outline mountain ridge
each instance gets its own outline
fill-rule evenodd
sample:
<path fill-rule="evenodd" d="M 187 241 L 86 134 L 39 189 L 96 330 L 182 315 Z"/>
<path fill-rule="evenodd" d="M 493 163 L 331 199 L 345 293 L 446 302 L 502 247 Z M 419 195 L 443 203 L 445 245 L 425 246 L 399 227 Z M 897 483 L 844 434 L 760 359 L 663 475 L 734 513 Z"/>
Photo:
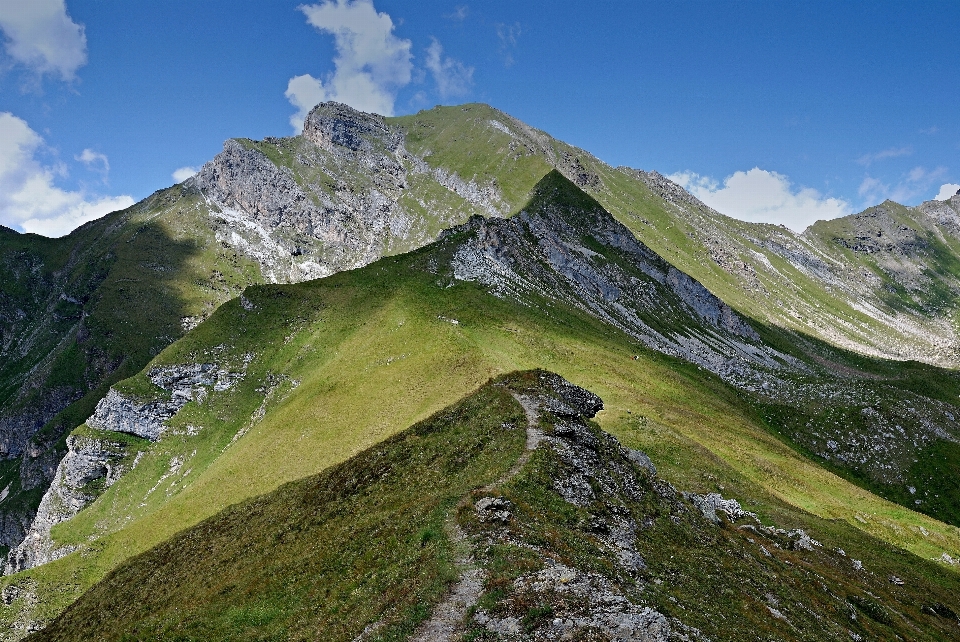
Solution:
<path fill-rule="evenodd" d="M 818 319 L 845 337 L 904 318 L 915 326 L 949 317 L 952 308 L 897 302 L 869 325 L 841 324 L 834 302 L 855 293 L 829 263 L 835 245 L 857 270 L 875 269 L 904 291 L 911 277 L 953 291 L 952 236 L 924 245 L 906 244 L 858 254 L 833 240 L 856 238 L 860 228 L 820 227 L 817 239 L 806 241 L 779 228 L 744 224 L 716 214 L 658 174 L 612 167 L 486 106 L 471 105 L 387 120 L 328 103 L 314 109 L 310 137 L 233 141 L 194 178 L 85 230 L 116 234 L 127 247 L 160 249 L 173 232 L 184 246 L 184 270 L 140 255 L 133 261 L 140 275 L 170 275 L 176 297 L 163 290 L 154 303 L 183 301 L 164 310 L 165 335 L 121 317 L 113 327 L 136 331 L 159 355 L 144 354 L 111 376 L 49 436 L 60 446 L 27 449 L 48 466 L 43 479 L 54 482 L 43 499 L 15 489 L 9 459 L 4 501 L 43 506 L 26 547 L 11 553 L 7 586 L 35 585 L 36 622 L 48 621 L 77 594 L 56 592 L 57 569 L 72 569 L 84 590 L 128 555 L 133 552 L 225 505 L 174 510 L 181 492 L 194 498 L 216 478 L 232 489 L 222 497 L 238 501 L 347 458 L 350 449 L 398 431 L 503 371 L 554 364 L 567 376 L 590 376 L 595 351 L 625 390 L 637 370 L 621 371 L 621 358 L 669 380 L 675 370 L 709 391 L 735 420 L 760 459 L 804 456 L 871 491 L 954 524 L 960 517 L 956 500 L 937 497 L 960 454 L 949 450 L 958 437 L 954 408 L 960 385 L 956 374 L 920 364 L 888 362 L 846 352 L 822 341 L 830 332 L 801 334 L 798 327 L 756 312 L 758 302 L 768 302 L 778 273 L 806 303 L 825 310 Z M 840 495 L 837 501 L 789 476 L 799 491 L 753 469 L 707 428 L 691 428 L 675 408 L 663 426 L 685 426 L 684 439 L 713 444 L 725 466 L 776 489 L 777 496 L 821 511 L 926 557 L 959 557 L 955 529 L 915 513 L 894 515 L 895 509 L 815 468 L 802 468 Z M 396 399 L 405 395 L 418 399 L 386 416 L 351 407 L 360 429 L 342 426 L 336 439 L 290 428 L 286 404 L 300 404 L 321 434 L 337 422 L 303 395 L 324 393 L 336 407 L 366 402 L 336 389 L 349 380 L 355 389 Z M 939 217 L 931 230 L 913 220 L 914 209 L 886 206 L 904 238 L 949 226 L 954 206 L 928 207 Z M 332 455 L 283 464 L 284 440 L 321 439 Z M 129 272 L 106 273 L 116 311 L 139 299 Z M 630 434 L 629 394 L 614 394 L 619 434 Z M 17 598 L 7 616 L 29 621 L 28 600 Z M 254 481 L 230 462 L 237 458 L 272 481 Z M 417 382 L 411 389 L 377 371 L 392 368 Z M 658 407 L 672 407 L 656 378 L 649 378 Z M 852 508 L 854 495 L 875 508 L 879 521 Z M 150 522 L 157 531 L 137 543 L 125 538 Z M 757 291 L 730 294 L 751 273 Z M 913 269 L 925 262 L 946 267 L 942 275 Z M 256 462 L 251 439 L 273 455 Z M 735 254 L 742 251 L 755 257 L 736 269 Z M 300 286 L 257 285 L 277 281 L 304 282 Z M 777 434 L 779 447 L 754 431 Z M 429 341 L 409 334 L 412 327 L 432 336 Z M 367 301 L 353 302 L 351 292 L 366 292 Z M 325 373 L 321 383 L 301 364 Z M 161 528 L 151 515 L 172 517 Z M 448 389 L 436 390 L 437 371 Z M 890 341 L 872 350 L 887 355 Z M 94 312 L 84 303 L 79 319 Z M 262 425 L 279 430 L 271 439 Z"/>

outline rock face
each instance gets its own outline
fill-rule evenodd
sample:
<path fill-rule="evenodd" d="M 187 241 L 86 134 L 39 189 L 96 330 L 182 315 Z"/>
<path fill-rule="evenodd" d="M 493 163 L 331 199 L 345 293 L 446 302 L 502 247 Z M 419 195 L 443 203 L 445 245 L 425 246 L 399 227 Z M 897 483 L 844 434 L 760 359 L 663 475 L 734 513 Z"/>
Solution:
<path fill-rule="evenodd" d="M 689 360 L 739 385 L 758 387 L 773 373 L 785 368 L 802 370 L 804 366 L 760 343 L 758 333 L 736 313 L 692 278 L 676 269 L 639 241 L 627 229 L 557 171 L 542 180 L 534 198 L 525 210 L 508 220 L 475 218 L 445 234 L 444 238 L 455 247 L 450 267 L 454 279 L 484 283 L 497 296 L 515 299 L 533 306 L 540 297 L 574 306 L 630 334 L 653 349 Z"/>
<path fill-rule="evenodd" d="M 646 564 L 636 547 L 640 525 L 628 506 L 641 501 L 653 489 L 675 500 L 676 494 L 670 486 L 656 479 L 646 466 L 635 464 L 637 453 L 624 448 L 614 437 L 595 428 L 585 422 L 604 407 L 600 397 L 552 373 L 539 371 L 535 385 L 517 388 L 525 408 L 530 408 L 543 433 L 535 448 L 545 451 L 553 491 L 575 507 L 588 510 L 591 518 L 580 526 L 597 548 L 597 555 L 610 564 L 606 573 L 562 561 L 546 540 L 528 537 L 528 521 L 537 519 L 517 510 L 507 498 L 486 496 L 475 501 L 475 513 L 479 528 L 473 531 L 476 560 L 484 558 L 481 548 L 516 546 L 539 558 L 534 566 L 486 598 L 486 604 L 494 603 L 494 608 L 475 608 L 472 624 L 505 639 L 542 640 L 598 639 L 615 641 L 648 640 L 657 642 L 707 640 L 699 631 L 635 598 Z M 533 612 L 542 613 L 541 617 L 530 617 Z"/>
<path fill-rule="evenodd" d="M 215 215 L 223 224 L 217 238 L 258 261 L 268 282 L 296 282 L 366 265 L 386 253 L 414 249 L 432 241 L 441 228 L 464 221 L 478 207 L 487 212 L 501 212 L 502 201 L 493 186 L 480 186 L 442 169 L 432 170 L 426 163 L 406 150 L 402 131 L 386 124 L 381 116 L 360 112 L 340 103 L 322 103 L 306 117 L 302 136 L 292 139 L 271 139 L 261 142 L 228 140 L 222 153 L 205 165 L 188 183 L 210 199 Z M 445 214 L 414 208 L 415 201 L 405 197 L 411 181 L 422 180 L 437 182 L 463 204 L 463 209 Z M 424 215 L 441 219 L 426 222 Z"/>
<path fill-rule="evenodd" d="M 153 400 L 139 401 L 112 388 L 98 404 L 95 412 L 85 423 L 92 430 L 70 435 L 67 439 L 68 452 L 58 465 L 53 481 L 42 499 L 35 517 L 23 541 L 9 552 L 4 574 L 11 574 L 49 562 L 70 553 L 73 549 L 68 546 L 57 547 L 50 534 L 53 526 L 73 517 L 139 461 L 126 441 L 112 434 L 120 433 L 152 441 L 160 440 L 166 428 L 166 422 L 190 401 L 202 402 L 210 392 L 228 390 L 242 377 L 253 355 L 248 355 L 238 369 L 232 369 L 209 363 L 168 366 L 151 369 L 147 376 L 165 395 Z"/>
<path fill-rule="evenodd" d="M 175 414 L 188 399 L 180 397 L 143 403 L 139 403 L 111 389 L 106 396 L 98 403 L 95 414 L 87 420 L 87 426 L 100 430 L 122 432 L 153 440 L 158 439 L 164 430 L 164 422 Z"/>
<path fill-rule="evenodd" d="M 23 542 L 9 553 L 4 573 L 10 574 L 52 561 L 72 552 L 73 548 L 68 546 L 56 547 L 50 536 L 50 530 L 53 526 L 74 516 L 97 495 L 90 488 L 92 483 L 102 479 L 104 488 L 109 487 L 125 472 L 123 467 L 116 465 L 127 454 L 124 442 L 98 437 L 71 435 L 67 438 L 68 452 L 58 466 L 53 482 L 41 501 L 38 511 Z"/>
<path fill-rule="evenodd" d="M 386 149 L 395 150 L 402 145 L 402 136 L 395 130 L 391 130 L 385 123 L 382 116 L 360 112 L 346 105 L 334 102 L 319 105 L 304 120 L 303 136 L 329 152 L 335 152 L 341 147 L 356 152 L 372 153 L 377 142 Z"/>

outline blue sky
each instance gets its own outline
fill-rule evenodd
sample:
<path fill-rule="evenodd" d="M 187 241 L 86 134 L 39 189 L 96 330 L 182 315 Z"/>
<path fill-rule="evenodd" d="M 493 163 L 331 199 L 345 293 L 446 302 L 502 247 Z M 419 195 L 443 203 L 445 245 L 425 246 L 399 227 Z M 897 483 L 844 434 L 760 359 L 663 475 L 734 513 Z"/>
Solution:
<path fill-rule="evenodd" d="M 312 3 L 248 1 L 0 0 L 0 225 L 54 236 L 171 184 L 214 156 L 227 138 L 291 135 L 298 113 L 319 99 L 338 99 L 364 109 L 404 115 L 436 104 L 487 102 L 606 161 L 666 173 L 723 213 L 741 218 L 783 223 L 799 230 L 812 221 L 858 211 L 888 198 L 912 205 L 960 189 L 960 47 L 955 46 L 960 2 L 553 2 L 333 0 Z"/>

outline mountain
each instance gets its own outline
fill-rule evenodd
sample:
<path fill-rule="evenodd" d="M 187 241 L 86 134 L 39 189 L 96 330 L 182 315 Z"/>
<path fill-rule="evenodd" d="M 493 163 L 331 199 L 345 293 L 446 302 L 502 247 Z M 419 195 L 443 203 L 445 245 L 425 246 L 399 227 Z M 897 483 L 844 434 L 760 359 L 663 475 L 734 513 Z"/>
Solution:
<path fill-rule="evenodd" d="M 306 121 L 303 135 L 292 139 L 233 140 L 191 180 L 157 193 L 131 208 L 85 225 L 61 240 L 0 230 L 0 339 L 0 551 L 19 544 L 32 521 L 38 504 L 66 450 L 64 435 L 85 420 L 110 385 L 139 371 L 153 356 L 251 283 L 296 282 L 364 265 L 381 256 L 419 247 L 435 238 L 440 230 L 478 213 L 497 213 L 504 207 L 495 194 L 448 171 L 435 170 L 405 150 L 402 131 L 378 117 L 332 103 L 316 108 Z"/>
<path fill-rule="evenodd" d="M 320 474 L 287 484 L 270 493 L 234 506 L 121 565 L 30 640 L 217 639 L 338 640 L 563 639 L 648 640 L 755 640 L 759 634 L 780 639 L 835 640 L 841 638 L 939 640 L 956 633 L 960 577 L 931 563 L 907 564 L 892 546 L 873 541 L 848 526 L 814 520 L 798 511 L 777 516 L 792 522 L 790 530 L 759 519 L 718 494 L 689 495 L 660 478 L 644 453 L 628 449 L 588 420 L 604 407 L 600 398 L 546 371 L 530 371 L 498 377 L 449 407 Z M 814 540 L 794 519 L 817 530 Z"/>
<path fill-rule="evenodd" d="M 2 417 L 34 411 L 33 423 L 11 424 L 8 450 L 1 503 L 10 547 L 0 611 L 13 640 L 47 623 L 119 565 L 229 507 L 331 467 L 465 397 L 490 378 L 521 369 L 546 368 L 600 394 L 607 404 L 597 423 L 628 446 L 648 453 L 663 478 L 695 495 L 731 495 L 769 523 L 794 521 L 818 538 L 834 519 L 843 536 L 911 552 L 928 579 L 960 557 L 960 496 L 957 491 L 960 380 L 950 366 L 952 338 L 954 237 L 950 227 L 958 202 L 906 208 L 891 204 L 796 235 L 782 228 L 741 223 L 715 213 L 657 173 L 615 168 L 484 105 L 467 105 L 388 120 L 332 103 L 316 107 L 297 138 L 231 141 L 196 177 L 56 241 L 8 232 L 0 240 L 17 287 L 2 295 L 4 337 L 20 360 L 4 376 L 9 394 Z M 78 372 L 59 407 L 50 404 L 64 372 Z M 74 371 L 49 364 L 70 358 Z"/>

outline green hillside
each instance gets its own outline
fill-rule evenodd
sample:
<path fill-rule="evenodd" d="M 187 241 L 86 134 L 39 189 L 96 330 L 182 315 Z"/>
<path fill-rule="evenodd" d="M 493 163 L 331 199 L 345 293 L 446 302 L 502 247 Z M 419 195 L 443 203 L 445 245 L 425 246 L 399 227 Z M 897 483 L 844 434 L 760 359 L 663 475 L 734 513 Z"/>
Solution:
<path fill-rule="evenodd" d="M 634 639 L 754 640 L 763 635 L 788 640 L 832 640 L 858 635 L 874 640 L 939 640 L 958 631 L 960 576 L 899 552 L 840 522 L 823 521 L 799 510 L 779 506 L 774 519 L 813 530 L 820 541 L 740 515 L 700 510 L 595 425 L 582 421 L 597 409 L 591 397 L 543 370 L 501 376 L 449 407 L 316 476 L 289 483 L 268 494 L 231 507 L 119 566 L 31 640 L 358 640 L 445 639 L 607 639 L 611 632 Z"/>
<path fill-rule="evenodd" d="M 754 319 L 822 339 L 841 347 L 884 358 L 913 359 L 952 368 L 958 367 L 957 296 L 960 292 L 960 199 L 907 208 L 892 202 L 838 220 L 816 224 L 800 235 L 780 226 L 742 222 L 715 212 L 657 173 L 607 165 L 587 151 L 570 146 L 485 104 L 436 108 L 393 120 L 407 133 L 408 146 L 432 165 L 497 186 L 512 207 L 519 207 L 534 184 L 551 168 L 556 168 L 590 194 L 649 247 L 732 306 Z M 878 245 L 876 232 L 887 230 Z"/>
<path fill-rule="evenodd" d="M 958 201 L 907 208 L 889 203 L 845 219 L 817 225 L 801 236 L 774 226 L 743 223 L 713 212 L 658 174 L 611 166 L 489 106 L 476 104 L 431 109 L 409 116 L 385 119 L 330 102 L 313 111 L 306 134 L 289 138 L 235 139 L 191 181 L 157 193 L 128 210 L 86 225 L 61 240 L 0 230 L 0 494 L 0 552 L 21 540 L 65 450 L 64 435 L 85 420 L 112 384 L 139 371 L 157 353 L 250 283 L 297 281 L 363 265 L 383 255 L 396 255 L 429 243 L 442 230 L 478 214 L 509 215 L 519 210 L 541 178 L 554 168 L 593 197 L 651 249 L 751 319 L 794 332 L 774 340 L 794 351 L 804 335 L 877 358 L 911 359 L 953 368 L 957 365 L 956 294 L 960 291 Z M 955 454 L 916 438 L 891 475 L 861 453 L 831 451 L 836 435 L 823 436 L 823 410 L 800 413 L 813 421 L 797 421 L 795 405 L 768 413 L 774 429 L 805 452 L 847 477 L 905 504 L 918 501 L 908 489 L 928 485 L 955 466 Z M 956 519 L 956 504 L 931 495 L 911 505 L 944 519 Z M 815 360 L 848 361 L 815 341 Z M 357 131 L 355 138 L 337 139 L 334 131 Z M 876 424 L 892 419 L 880 410 Z M 920 459 L 938 462 L 931 471 Z"/>
<path fill-rule="evenodd" d="M 51 239 L 5 231 L 0 238 L 0 334 L 3 340 L 0 362 L 0 455 L 0 487 L 7 489 L 0 507 L 8 524 L 0 540 L 0 552 L 6 549 L 17 529 L 8 525 L 31 518 L 64 450 L 63 436 L 86 419 L 111 384 L 137 373 L 160 351 L 185 333 L 185 320 L 204 318 L 219 304 L 239 294 L 247 285 L 261 280 L 259 268 L 248 259 L 216 243 L 213 231 L 206 224 L 206 208 L 197 194 L 187 194 L 178 186 L 158 193 L 131 208 L 89 223 L 65 238 Z"/>
<path fill-rule="evenodd" d="M 647 273 L 668 265 L 652 254 L 642 262 L 593 201 L 554 176 L 529 206 L 527 215 L 503 222 L 475 220 L 431 246 L 322 279 L 293 285 L 258 285 L 217 309 L 205 322 L 159 354 L 143 372 L 117 388 L 142 401 L 163 393 L 147 378 L 152 369 L 214 362 L 240 375 L 233 387 L 198 386 L 159 441 L 131 443 L 127 461 L 138 462 L 110 486 L 87 489 L 100 497 L 73 518 L 53 528 L 54 544 L 75 549 L 63 558 L 4 578 L 0 617 L 12 625 L 6 639 L 19 639 L 28 628 L 46 623 L 122 563 L 230 506 L 329 468 L 449 406 L 491 378 L 516 370 L 543 367 L 601 395 L 606 405 L 596 422 L 626 445 L 647 451 L 664 479 L 687 492 L 719 492 L 737 499 L 764 522 L 786 529 L 804 528 L 828 550 L 840 546 L 882 580 L 887 572 L 950 587 L 954 571 L 940 571 L 928 561 L 960 554 L 960 529 L 889 502 L 825 470 L 773 434 L 763 397 L 743 392 L 703 368 L 645 347 L 633 334 L 640 325 L 616 327 L 632 314 L 673 337 L 713 336 L 713 341 L 732 341 L 732 335 L 690 312 L 681 323 L 678 295 Z M 927 400 L 953 393 L 955 383 L 927 365 L 903 373 L 894 365 L 849 356 L 808 339 L 803 350 L 788 345 L 789 334 L 757 325 L 760 337 L 778 349 L 817 356 L 841 371 L 832 381 L 821 372 L 819 382 L 885 385 L 906 395 L 940 378 Z M 453 278 L 451 262 L 464 247 L 480 247 L 525 267 L 523 297 L 496 294 L 482 283 Z M 612 284 L 633 278 L 658 295 L 611 315 L 617 301 L 602 302 L 580 281 L 557 277 L 549 258 L 576 268 L 570 276 L 603 272 Z M 540 245 L 546 237 L 560 240 L 549 253 Z M 749 340 L 760 354 L 766 349 L 762 340 Z M 96 437 L 95 429 L 83 427 L 85 438 Z"/>

